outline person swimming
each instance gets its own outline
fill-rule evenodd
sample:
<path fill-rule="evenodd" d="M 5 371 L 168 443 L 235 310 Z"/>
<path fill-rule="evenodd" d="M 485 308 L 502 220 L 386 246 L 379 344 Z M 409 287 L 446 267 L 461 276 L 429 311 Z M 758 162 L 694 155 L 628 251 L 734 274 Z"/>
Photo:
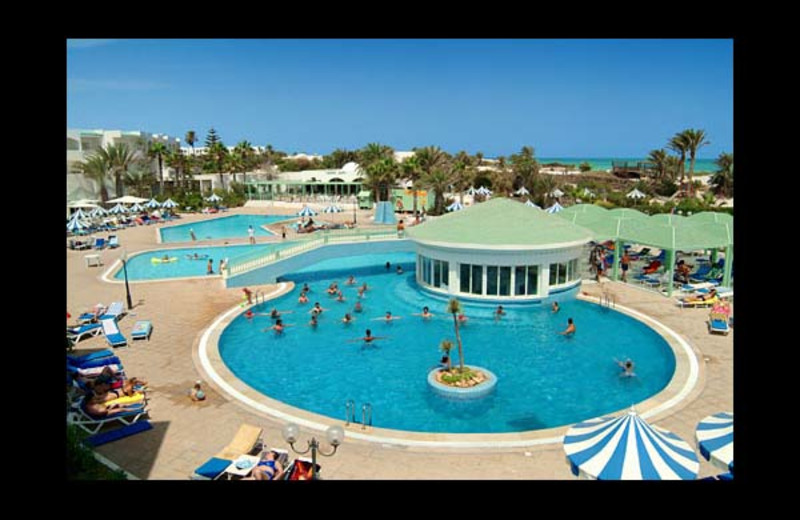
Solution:
<path fill-rule="evenodd" d="M 309 301 L 307 296 L 305 292 L 301 292 L 301 293 L 298 299 L 298 303 L 302 304 L 306 304 Z"/>
<path fill-rule="evenodd" d="M 573 321 L 572 317 L 568 318 L 568 325 L 566 329 L 562 332 L 560 332 L 561 335 L 570 336 L 574 335 L 576 331 L 576 328 Z"/>
<path fill-rule="evenodd" d="M 313 314 L 319 314 L 323 312 L 325 310 L 321 307 L 319 302 L 316 302 L 313 308 L 309 311 Z"/>
<path fill-rule="evenodd" d="M 418 314 L 416 313 L 413 315 L 420 316 L 424 319 L 428 319 L 434 317 L 434 316 L 431 312 L 430 314 L 429 308 L 428 306 L 424 306 L 421 313 Z"/>
<path fill-rule="evenodd" d="M 349 341 L 352 342 L 357 342 L 362 341 L 365 343 L 369 344 L 376 340 L 383 339 L 387 339 L 387 336 L 372 336 L 371 329 L 366 329 L 365 336 Z"/>
<path fill-rule="evenodd" d="M 354 285 L 357 283 L 355 278 L 354 275 L 350 275 L 347 280 L 346 283 L 348 285 Z"/>
<path fill-rule="evenodd" d="M 312 314 L 309 324 L 309 326 L 314 327 L 316 327 L 318 324 L 318 319 L 316 314 Z"/>
<path fill-rule="evenodd" d="M 343 318 L 342 321 L 343 323 L 348 324 L 355 320 L 354 319 L 349 313 L 346 313 Z"/>
<path fill-rule="evenodd" d="M 621 369 L 620 377 L 632 377 L 636 375 L 633 370 L 634 370 L 634 363 L 628 357 L 625 362 L 615 360 Z"/>
<path fill-rule="evenodd" d="M 244 314 L 246 319 L 252 319 L 254 316 L 254 314 L 252 310 L 248 309 Z"/>
<path fill-rule="evenodd" d="M 496 320 L 506 314 L 506 313 L 502 305 L 498 305 L 498 306 L 495 311 L 494 314 Z"/>
<path fill-rule="evenodd" d="M 268 328 L 262 329 L 262 332 L 265 332 L 269 330 L 273 330 L 276 335 L 280 335 L 284 332 L 285 328 L 290 326 L 292 326 L 288 324 L 284 324 L 281 319 L 277 319 L 274 325 Z"/>
<path fill-rule="evenodd" d="M 344 302 L 345 300 L 345 299 L 341 290 L 340 289 L 337 293 L 337 296 L 336 301 L 340 302 Z"/>
<path fill-rule="evenodd" d="M 551 308 L 552 313 L 556 313 L 559 312 L 560 308 L 560 307 L 557 301 L 554 301 Z"/>

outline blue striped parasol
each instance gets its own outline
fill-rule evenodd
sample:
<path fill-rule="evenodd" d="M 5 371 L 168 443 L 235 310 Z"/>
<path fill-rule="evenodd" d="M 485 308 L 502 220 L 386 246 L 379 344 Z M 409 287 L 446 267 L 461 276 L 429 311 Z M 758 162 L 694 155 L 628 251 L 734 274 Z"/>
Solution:
<path fill-rule="evenodd" d="M 307 217 L 316 216 L 317 212 L 307 206 L 304 206 L 297 214 L 297 216 L 303 217 Z"/>
<path fill-rule="evenodd" d="M 463 205 L 461 204 L 457 201 L 456 201 L 451 204 L 444 209 L 449 212 L 458 211 L 464 209 Z"/>
<path fill-rule="evenodd" d="M 89 214 L 90 217 L 94 218 L 101 217 L 107 214 L 109 212 L 108 211 L 101 207 L 97 207 L 92 210 Z"/>
<path fill-rule="evenodd" d="M 701 455 L 719 468 L 728 471 L 733 471 L 733 412 L 722 412 L 706 417 L 698 423 L 696 431 L 696 438 Z"/>
<path fill-rule="evenodd" d="M 519 195 L 528 195 L 531 193 L 523 186 L 522 185 L 519 189 L 514 192 L 514 194 Z"/>
<path fill-rule="evenodd" d="M 121 203 L 117 203 L 116 205 L 109 210 L 108 209 L 108 213 L 113 214 L 115 215 L 128 213 L 129 210 Z"/>
<path fill-rule="evenodd" d="M 591 419 L 575 425 L 568 430 L 564 439 L 564 446 L 573 474 L 599 480 L 684 480 L 696 479 L 699 468 L 698 458 L 689 444 L 673 433 L 648 424 L 632 410 L 620 416 Z"/>
<path fill-rule="evenodd" d="M 222 197 L 221 197 L 216 194 L 212 194 L 212 195 L 206 198 L 205 200 L 209 202 L 218 202 L 223 200 Z"/>
<path fill-rule="evenodd" d="M 535 208 L 540 209 L 542 208 L 534 203 L 529 199 L 525 203 L 526 206 Z"/>
<path fill-rule="evenodd" d="M 154 198 L 153 198 L 145 204 L 145 207 L 152 209 L 161 207 L 161 204 Z"/>
<path fill-rule="evenodd" d="M 551 206 L 545 209 L 546 212 L 551 214 L 556 213 L 561 211 L 565 208 L 562 206 L 557 202 Z"/>
<path fill-rule="evenodd" d="M 67 224 L 67 230 L 74 233 L 86 229 L 90 227 L 76 214 L 71 217 Z"/>
<path fill-rule="evenodd" d="M 129 211 L 134 212 L 141 212 L 145 210 L 144 206 L 143 206 L 139 203 L 134 203 L 129 209 Z"/>
<path fill-rule="evenodd" d="M 160 205 L 164 208 L 174 208 L 178 206 L 178 204 L 174 202 L 171 198 L 169 198 Z"/>
<path fill-rule="evenodd" d="M 331 205 L 326 207 L 321 211 L 324 213 L 339 213 L 345 211 L 336 205 Z"/>

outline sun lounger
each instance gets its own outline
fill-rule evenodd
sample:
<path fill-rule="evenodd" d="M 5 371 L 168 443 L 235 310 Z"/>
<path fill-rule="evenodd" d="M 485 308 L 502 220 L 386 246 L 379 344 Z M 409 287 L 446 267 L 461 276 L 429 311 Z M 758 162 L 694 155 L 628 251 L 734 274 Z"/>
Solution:
<path fill-rule="evenodd" d="M 716 333 L 726 335 L 730 332 L 730 329 L 728 321 L 729 319 L 728 315 L 724 313 L 718 313 L 712 312 L 709 317 L 708 323 L 709 333 Z"/>
<path fill-rule="evenodd" d="M 93 447 L 95 447 L 127 437 L 153 428 L 152 424 L 147 420 L 143 420 L 133 424 L 125 426 L 115 430 L 96 434 L 90 436 L 85 439 L 84 442 Z"/>
<path fill-rule="evenodd" d="M 100 323 L 86 323 L 88 324 L 83 324 L 78 327 L 67 328 L 67 338 L 74 344 L 86 337 L 93 337 L 97 335 L 102 331 L 102 327 Z"/>
<path fill-rule="evenodd" d="M 112 318 L 116 319 L 125 314 L 124 306 L 122 302 L 113 302 L 103 314 L 98 318 L 101 320 L 111 319 Z"/>
<path fill-rule="evenodd" d="M 101 366 L 85 368 L 78 368 L 72 367 L 72 370 L 68 370 L 68 372 L 77 372 L 80 376 L 88 378 L 92 378 L 97 376 L 101 374 L 107 367 L 116 375 L 124 375 L 124 370 L 120 364 L 110 364 Z"/>
<path fill-rule="evenodd" d="M 193 474 L 190 478 L 194 480 L 213 480 L 219 478 L 230 464 L 234 460 L 241 455 L 252 453 L 258 447 L 263 431 L 261 428 L 246 424 L 242 424 L 230 443 L 214 456 L 194 470 Z"/>
<path fill-rule="evenodd" d="M 104 249 L 106 245 L 105 239 L 103 238 L 96 238 L 95 241 L 94 245 L 94 249 L 98 250 L 100 249 Z"/>
<path fill-rule="evenodd" d="M 688 307 L 696 308 L 703 307 L 708 307 L 713 305 L 719 302 L 719 298 L 715 296 L 709 299 L 703 300 L 678 300 L 678 305 L 683 308 Z"/>
<path fill-rule="evenodd" d="M 106 312 L 107 308 L 105 305 L 98 303 L 91 312 L 85 312 L 80 315 L 77 319 L 79 323 L 89 321 L 95 318 L 99 318 L 103 314 Z"/>
<path fill-rule="evenodd" d="M 117 235 L 110 235 L 109 237 L 107 246 L 112 249 L 120 246 Z"/>
<path fill-rule="evenodd" d="M 146 339 L 149 341 L 152 330 L 152 323 L 148 320 L 140 320 L 135 323 L 132 331 L 131 336 L 133 340 L 140 339 Z"/>
<path fill-rule="evenodd" d="M 103 350 L 90 353 L 91 354 L 80 355 L 68 354 L 66 357 L 67 363 L 73 366 L 83 368 L 87 366 L 87 363 L 115 356 L 114 352 L 109 349 L 103 349 Z"/>
<path fill-rule="evenodd" d="M 312 461 L 307 458 L 301 457 L 294 460 L 284 474 L 284 480 L 311 480 L 311 473 Z M 317 462 L 315 470 L 317 478 L 319 478 L 319 474 L 321 467 Z"/>
<path fill-rule="evenodd" d="M 115 347 L 123 346 L 127 345 L 127 341 L 120 331 L 117 324 L 116 319 L 110 318 L 108 319 L 103 319 L 101 323 L 102 323 L 103 332 L 110 346 Z"/>
<path fill-rule="evenodd" d="M 147 413 L 146 405 L 144 403 L 137 405 L 130 405 L 133 410 L 126 412 L 104 417 L 93 417 L 84 409 L 85 401 L 84 399 L 79 406 L 73 406 L 67 417 L 68 421 L 91 434 L 95 434 L 106 424 L 117 422 L 121 422 L 125 426 L 130 425 L 138 421 L 141 417 Z"/>

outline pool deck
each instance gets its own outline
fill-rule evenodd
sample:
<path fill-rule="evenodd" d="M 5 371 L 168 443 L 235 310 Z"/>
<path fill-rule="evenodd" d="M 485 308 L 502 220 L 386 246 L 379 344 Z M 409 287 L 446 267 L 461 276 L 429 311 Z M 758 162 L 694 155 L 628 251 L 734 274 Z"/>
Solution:
<path fill-rule="evenodd" d="M 129 340 L 129 346 L 116 349 L 129 375 L 148 379 L 152 430 L 98 447 L 97 452 L 140 479 L 188 479 L 192 471 L 227 444 L 243 422 L 263 427 L 266 443 L 289 450 L 280 433 L 283 422 L 231 400 L 212 383 L 203 385 L 208 397 L 203 403 L 192 403 L 187 394 L 196 379 L 206 379 L 198 364 L 197 349 L 201 336 L 213 320 L 242 302 L 242 290 L 225 288 L 219 277 L 131 285 L 134 309 L 120 321 L 120 330 Z M 559 444 L 510 448 L 437 448 L 368 442 L 348 436 L 334 457 L 320 457 L 323 477 L 330 480 L 369 479 L 534 479 L 575 480 L 566 462 L 563 447 Z M 597 297 L 603 289 L 614 296 L 616 303 L 649 315 L 679 334 L 696 351 L 700 365 L 698 382 L 685 400 L 667 412 L 656 416 L 654 424 L 672 431 L 694 446 L 695 425 L 709 414 L 733 410 L 733 331 L 727 336 L 709 335 L 705 322 L 708 309 L 679 309 L 673 300 L 648 291 L 612 282 L 584 283 L 581 291 Z M 67 309 L 73 316 L 99 302 L 125 301 L 124 285 L 102 282 L 101 274 L 120 257 L 121 249 L 99 251 L 104 267 L 87 267 L 84 256 L 93 252 L 67 250 Z M 186 247 L 184 243 L 156 244 L 154 226 L 141 226 L 117 231 L 120 243 L 129 253 L 163 247 Z M 154 323 L 151 340 L 132 342 L 130 334 L 135 321 L 145 319 Z M 296 207 L 235 208 L 223 215 L 246 213 L 294 215 Z M 106 348 L 103 335 L 79 342 L 76 354 Z M 721 473 L 696 452 L 700 460 L 700 478 Z M 220 215 L 187 215 L 176 223 L 188 223 Z M 308 429 L 302 427 L 298 449 L 310 438 Z M 281 241 L 279 236 L 258 239 L 258 243 Z M 275 284 L 250 288 L 271 292 Z M 358 212 L 362 229 L 369 213 Z M 360 432 L 360 424 L 346 428 L 349 433 Z M 203 241 L 203 245 L 222 245 L 223 241 Z M 247 242 L 247 238 L 230 240 L 230 244 Z M 334 215 L 332 220 L 343 221 L 342 215 Z M 325 433 L 312 432 L 321 439 Z"/>

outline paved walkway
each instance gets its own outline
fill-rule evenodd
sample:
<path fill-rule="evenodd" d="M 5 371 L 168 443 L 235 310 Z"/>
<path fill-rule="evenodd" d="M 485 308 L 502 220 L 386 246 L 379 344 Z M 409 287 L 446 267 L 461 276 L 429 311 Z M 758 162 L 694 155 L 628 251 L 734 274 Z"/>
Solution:
<path fill-rule="evenodd" d="M 192 354 L 202 332 L 214 318 L 241 301 L 241 290 L 226 289 L 218 276 L 195 280 L 131 283 L 134 307 L 130 315 L 120 320 L 120 329 L 128 339 L 135 320 L 150 319 L 155 327 L 150 341 L 137 341 L 116 351 L 130 375 L 148 379 L 151 388 L 150 417 L 155 429 L 99 447 L 98 452 L 141 479 L 187 479 L 193 470 L 228 443 L 243 422 L 262 426 L 266 443 L 288 449 L 279 432 L 284 423 L 253 412 L 217 393 L 210 385 L 205 385 L 208 397 L 204 403 L 193 403 L 187 395 L 194 381 L 201 377 Z M 386 446 L 347 438 L 334 457 L 320 459 L 325 479 L 572 479 L 561 445 L 502 450 L 436 449 Z M 701 378 L 693 394 L 654 424 L 675 432 L 694 446 L 694 428 L 701 419 L 710 414 L 733 409 L 733 333 L 726 337 L 708 335 L 705 323 L 707 310 L 676 308 L 669 299 L 647 291 L 607 281 L 602 287 L 615 296 L 617 303 L 648 314 L 680 334 L 695 348 L 701 363 Z M 83 257 L 87 252 L 67 250 L 67 309 L 73 316 L 99 302 L 125 301 L 125 285 L 102 282 L 100 275 L 119 258 L 121 249 L 100 252 L 104 267 L 87 267 Z M 119 240 L 129 253 L 145 249 L 186 246 L 156 245 L 155 226 L 143 226 L 118 231 Z M 107 347 L 103 336 L 79 342 L 75 352 L 87 352 Z M 297 209 L 278 208 L 236 209 L 229 213 L 292 214 Z M 699 478 L 720 473 L 701 457 Z M 586 283 L 581 290 L 590 295 L 600 295 L 601 286 Z M 214 216 L 188 215 L 180 223 L 206 219 Z M 303 446 L 310 432 L 302 431 L 298 447 Z M 360 212 L 359 223 L 367 222 L 367 212 Z M 271 290 L 275 286 L 261 286 L 261 290 Z"/>

